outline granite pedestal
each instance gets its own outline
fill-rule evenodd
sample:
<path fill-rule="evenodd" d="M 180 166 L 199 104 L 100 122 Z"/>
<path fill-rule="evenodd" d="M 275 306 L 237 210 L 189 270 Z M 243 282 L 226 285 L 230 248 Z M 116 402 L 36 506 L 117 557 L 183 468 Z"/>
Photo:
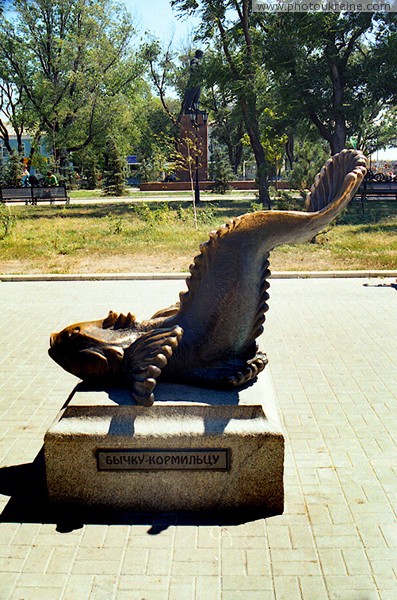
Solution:
<path fill-rule="evenodd" d="M 49 499 L 56 504 L 128 510 L 150 511 L 259 509 L 265 515 L 281 514 L 283 510 L 283 483 L 284 439 L 277 414 L 269 372 L 264 372 L 252 386 L 240 391 L 216 391 L 175 384 L 158 384 L 155 404 L 149 408 L 133 405 L 127 390 L 91 391 L 78 386 L 46 435 L 44 446 Z"/>

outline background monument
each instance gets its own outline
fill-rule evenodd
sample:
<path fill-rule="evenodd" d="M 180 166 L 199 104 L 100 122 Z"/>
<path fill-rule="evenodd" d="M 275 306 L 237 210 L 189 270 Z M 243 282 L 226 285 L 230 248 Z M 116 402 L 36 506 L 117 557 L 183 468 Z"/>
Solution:
<path fill-rule="evenodd" d="M 204 181 L 208 179 L 208 133 L 207 112 L 200 110 L 200 100 L 202 80 L 201 65 L 203 54 L 202 50 L 197 50 L 194 57 L 190 62 L 190 74 L 184 96 L 180 120 L 181 132 L 178 150 L 183 158 L 182 162 L 186 163 L 188 159 L 188 154 L 193 157 L 193 171 L 194 179 L 200 181 Z M 190 181 L 190 176 L 189 170 L 182 168 L 178 168 L 176 172 L 176 178 L 180 181 Z"/>

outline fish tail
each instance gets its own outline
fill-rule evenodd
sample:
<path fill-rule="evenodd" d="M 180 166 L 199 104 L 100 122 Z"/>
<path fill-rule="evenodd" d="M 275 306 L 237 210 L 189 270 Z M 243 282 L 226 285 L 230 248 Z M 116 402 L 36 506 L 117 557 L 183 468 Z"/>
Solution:
<path fill-rule="evenodd" d="M 367 161 L 363 153 L 357 150 L 344 150 L 329 159 L 315 179 L 315 181 L 306 199 L 306 211 L 317 213 L 316 220 L 320 228 L 324 227 L 342 211 L 354 196 L 364 177 L 367 171 Z"/>

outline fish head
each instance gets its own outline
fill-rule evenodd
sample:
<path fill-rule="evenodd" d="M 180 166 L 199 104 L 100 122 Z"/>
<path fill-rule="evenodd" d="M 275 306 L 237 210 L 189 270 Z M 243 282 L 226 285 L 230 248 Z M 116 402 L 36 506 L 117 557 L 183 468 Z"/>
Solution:
<path fill-rule="evenodd" d="M 106 319 L 76 323 L 69 326 L 58 332 L 51 334 L 50 341 L 49 356 L 64 369 L 74 375 L 84 380 L 110 380 L 121 373 L 124 356 L 124 349 L 130 345 L 139 335 L 136 329 L 135 317 L 131 315 L 119 315 L 111 311 Z"/>

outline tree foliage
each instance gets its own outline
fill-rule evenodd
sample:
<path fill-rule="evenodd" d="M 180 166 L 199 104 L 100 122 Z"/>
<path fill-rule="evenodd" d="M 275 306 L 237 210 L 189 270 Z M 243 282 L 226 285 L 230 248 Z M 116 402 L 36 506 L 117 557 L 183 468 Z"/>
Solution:
<path fill-rule="evenodd" d="M 21 156 L 18 152 L 12 151 L 10 155 L 9 159 L 5 164 L 1 165 L 0 176 L 0 181 L 1 185 L 9 186 L 13 187 L 17 187 L 21 185 L 22 171 L 22 165 Z"/>
<path fill-rule="evenodd" d="M 121 92 L 132 86 L 140 70 L 140 63 L 130 48 L 134 32 L 131 19 L 123 7 L 109 0 L 15 0 L 14 5 L 15 13 L 8 19 L 3 19 L 0 29 L 0 75 L 4 85 L 6 81 L 12 88 L 8 96 L 9 104 L 15 100 L 18 107 L 18 117 L 11 121 L 22 127 L 22 117 L 27 119 L 25 128 L 35 132 L 44 133 L 49 141 L 56 160 L 62 159 L 62 154 L 81 149 L 87 146 L 105 130 L 114 113 L 115 104 Z"/>
<path fill-rule="evenodd" d="M 279 100 L 289 113 L 291 122 L 296 124 L 300 120 L 308 120 L 314 124 L 322 138 L 328 142 L 332 154 L 346 147 L 348 138 L 353 135 L 357 137 L 359 146 L 366 150 L 374 134 L 372 126 L 376 120 L 376 130 L 380 131 L 384 122 L 390 118 L 389 107 L 395 103 L 397 95 L 397 55 L 396 20 L 395 16 L 376 13 L 314 13 L 274 14 L 256 22 L 263 33 L 264 63 L 271 72 Z"/>
<path fill-rule="evenodd" d="M 230 181 L 235 177 L 230 163 L 228 154 L 222 146 L 215 146 L 211 154 L 210 173 L 214 183 L 212 187 L 212 190 L 217 193 L 224 194 L 231 189 Z"/>

